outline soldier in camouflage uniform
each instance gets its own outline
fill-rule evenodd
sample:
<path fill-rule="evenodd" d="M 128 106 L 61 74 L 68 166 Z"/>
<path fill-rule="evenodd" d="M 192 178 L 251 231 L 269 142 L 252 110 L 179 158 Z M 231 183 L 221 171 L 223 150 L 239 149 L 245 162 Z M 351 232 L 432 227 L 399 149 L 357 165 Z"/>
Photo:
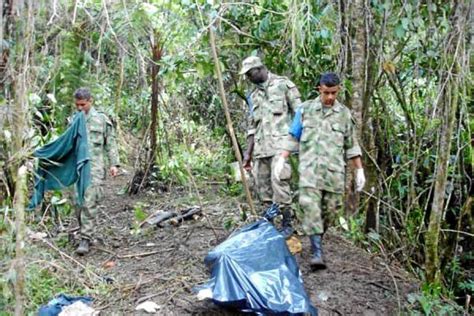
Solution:
<path fill-rule="evenodd" d="M 299 151 L 299 202 L 301 211 L 297 215 L 302 224 L 303 232 L 310 237 L 313 253 L 310 263 L 313 268 L 326 268 L 322 255 L 322 237 L 325 230 L 338 216 L 342 210 L 345 179 L 345 166 L 347 160 L 351 160 L 356 168 L 356 190 L 361 191 L 365 183 L 364 173 L 362 168 L 361 151 L 356 136 L 355 126 L 349 109 L 335 99 L 340 88 L 340 81 L 337 75 L 333 73 L 327 73 L 322 76 L 318 87 L 320 94 L 319 98 L 302 103 L 298 109 L 292 124 L 288 138 L 284 146 L 285 150 L 276 163 L 275 172 L 277 178 L 283 167 L 284 162 L 292 151 Z"/>
<path fill-rule="evenodd" d="M 103 186 L 106 179 L 107 170 L 105 166 L 110 165 L 109 173 L 113 178 L 118 174 L 119 160 L 114 128 L 109 118 L 103 113 L 98 111 L 92 107 L 93 99 L 89 90 L 84 88 L 79 88 L 74 94 L 76 107 L 78 111 L 84 111 L 86 118 L 86 122 L 89 150 L 91 162 L 91 182 L 85 193 L 85 200 L 82 206 L 76 205 L 76 213 L 80 227 L 81 240 L 76 252 L 81 255 L 88 253 L 94 230 L 95 217 L 97 213 L 99 204 L 103 197 Z"/>
<path fill-rule="evenodd" d="M 294 83 L 290 81 L 287 77 L 279 76 L 269 72 L 258 57 L 253 56 L 245 59 L 242 64 L 241 74 L 245 74 L 250 81 L 255 84 L 255 88 L 248 98 L 248 102 L 251 106 L 251 110 L 248 134 L 248 147 L 244 154 L 244 166 L 248 171 L 251 167 L 250 162 L 254 157 L 253 173 L 255 177 L 259 200 L 267 207 L 272 203 L 278 203 L 283 215 L 282 227 L 281 232 L 285 237 L 289 237 L 293 232 L 291 225 L 291 195 L 289 181 L 291 177 L 291 166 L 285 162 L 281 176 L 278 180 L 272 176 L 275 159 L 280 155 L 282 142 L 287 137 L 292 116 L 297 106 L 301 103 L 300 94 Z"/>

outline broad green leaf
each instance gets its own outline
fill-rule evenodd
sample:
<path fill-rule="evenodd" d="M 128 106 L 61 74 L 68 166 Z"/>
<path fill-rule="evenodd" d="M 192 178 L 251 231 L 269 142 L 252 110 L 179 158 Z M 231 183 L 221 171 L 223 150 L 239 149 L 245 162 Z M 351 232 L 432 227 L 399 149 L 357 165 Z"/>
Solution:
<path fill-rule="evenodd" d="M 402 24 L 401 23 L 397 25 L 395 29 L 395 33 L 397 37 L 401 39 L 402 38 L 405 36 L 406 31 Z"/>
<path fill-rule="evenodd" d="M 342 217 L 339 217 L 339 222 L 341 226 L 344 230 L 348 231 L 349 229 L 347 221 L 343 218 L 345 217 L 340 216 Z"/>
<path fill-rule="evenodd" d="M 410 22 L 408 18 L 403 18 L 401 21 L 403 29 L 406 30 L 410 29 L 409 28 L 409 26 Z"/>

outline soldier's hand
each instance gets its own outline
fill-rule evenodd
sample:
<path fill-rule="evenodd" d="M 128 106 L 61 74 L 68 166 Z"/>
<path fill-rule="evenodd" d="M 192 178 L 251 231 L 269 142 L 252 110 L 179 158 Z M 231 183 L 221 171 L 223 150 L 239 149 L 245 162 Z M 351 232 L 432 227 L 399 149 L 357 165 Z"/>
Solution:
<path fill-rule="evenodd" d="M 118 167 L 114 166 L 110 167 L 110 174 L 113 178 L 114 177 L 118 175 Z"/>
<path fill-rule="evenodd" d="M 364 173 L 364 171 L 362 168 L 358 168 L 357 170 L 356 168 L 356 179 L 355 177 L 356 185 L 356 191 L 359 192 L 363 190 L 366 181 Z"/>
<path fill-rule="evenodd" d="M 251 169 L 251 158 L 250 154 L 246 151 L 245 153 L 244 151 L 243 164 L 243 168 L 248 171 L 252 170 Z"/>

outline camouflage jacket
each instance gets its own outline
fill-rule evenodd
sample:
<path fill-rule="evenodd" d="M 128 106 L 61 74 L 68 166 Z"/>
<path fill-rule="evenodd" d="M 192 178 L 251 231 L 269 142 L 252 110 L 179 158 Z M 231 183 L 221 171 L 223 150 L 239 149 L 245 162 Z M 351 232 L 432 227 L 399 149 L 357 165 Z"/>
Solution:
<path fill-rule="evenodd" d="M 361 156 L 361 150 L 357 140 L 354 122 L 349 109 L 336 100 L 335 104 L 324 113 L 322 104 L 319 98 L 302 103 L 298 111 L 301 111 L 301 122 L 292 122 L 301 124 L 302 131 L 299 141 L 290 133 L 283 145 L 284 149 L 291 151 L 299 151 L 299 186 L 315 188 L 336 193 L 344 193 L 345 171 L 346 160 Z"/>
<path fill-rule="evenodd" d="M 269 73 L 267 81 L 261 85 L 258 85 L 256 89 L 251 93 L 250 98 L 252 105 L 249 126 L 248 135 L 254 135 L 255 144 L 253 154 L 254 158 L 261 158 L 273 156 L 280 150 L 281 143 L 288 135 L 288 131 L 292 115 L 297 106 L 301 103 L 299 92 L 294 83 L 290 81 L 287 77 L 279 76 Z"/>
<path fill-rule="evenodd" d="M 107 166 L 119 166 L 119 159 L 116 140 L 115 133 L 112 123 L 107 115 L 92 108 L 91 108 L 86 116 L 86 122 L 88 137 L 88 142 L 92 165 L 91 166 L 91 177 L 93 182 L 103 180 L 106 178 L 107 170 Z"/>

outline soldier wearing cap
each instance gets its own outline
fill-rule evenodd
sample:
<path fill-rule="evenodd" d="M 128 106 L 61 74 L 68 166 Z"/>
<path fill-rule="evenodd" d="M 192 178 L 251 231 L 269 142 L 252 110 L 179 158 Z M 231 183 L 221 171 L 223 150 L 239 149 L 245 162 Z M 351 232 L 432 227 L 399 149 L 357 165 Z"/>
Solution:
<path fill-rule="evenodd" d="M 286 159 L 292 151 L 299 151 L 299 197 L 300 211 L 296 213 L 304 233 L 310 237 L 313 254 L 310 261 L 311 268 L 325 268 L 322 249 L 322 238 L 327 227 L 333 223 L 342 209 L 342 205 L 345 182 L 345 166 L 347 161 L 351 161 L 356 169 L 356 191 L 362 191 L 365 181 L 361 158 L 361 149 L 358 143 L 353 119 L 349 109 L 335 99 L 341 87 L 339 77 L 334 73 L 325 73 L 321 77 L 318 87 L 320 95 L 317 99 L 305 101 L 298 109 L 292 123 L 287 139 L 282 146 L 285 150 L 276 161 L 274 170 L 276 178 L 284 174 L 284 166 Z"/>
<path fill-rule="evenodd" d="M 300 94 L 294 83 L 286 77 L 276 75 L 268 71 L 259 57 L 252 56 L 245 59 L 242 63 L 241 75 L 245 74 L 248 80 L 256 86 L 247 99 L 250 109 L 248 137 L 247 136 L 248 146 L 244 154 L 243 164 L 247 171 L 251 169 L 251 163 L 253 159 L 253 173 L 255 177 L 258 196 L 260 201 L 267 207 L 273 203 L 279 204 L 283 217 L 281 233 L 286 237 L 290 237 L 293 232 L 291 224 L 291 195 L 289 181 L 291 177 L 291 167 L 288 162 L 284 163 L 281 175 L 278 179 L 273 176 L 273 170 L 276 158 L 280 156 L 282 142 L 287 138 L 292 116 L 297 106 L 301 103 Z"/>

